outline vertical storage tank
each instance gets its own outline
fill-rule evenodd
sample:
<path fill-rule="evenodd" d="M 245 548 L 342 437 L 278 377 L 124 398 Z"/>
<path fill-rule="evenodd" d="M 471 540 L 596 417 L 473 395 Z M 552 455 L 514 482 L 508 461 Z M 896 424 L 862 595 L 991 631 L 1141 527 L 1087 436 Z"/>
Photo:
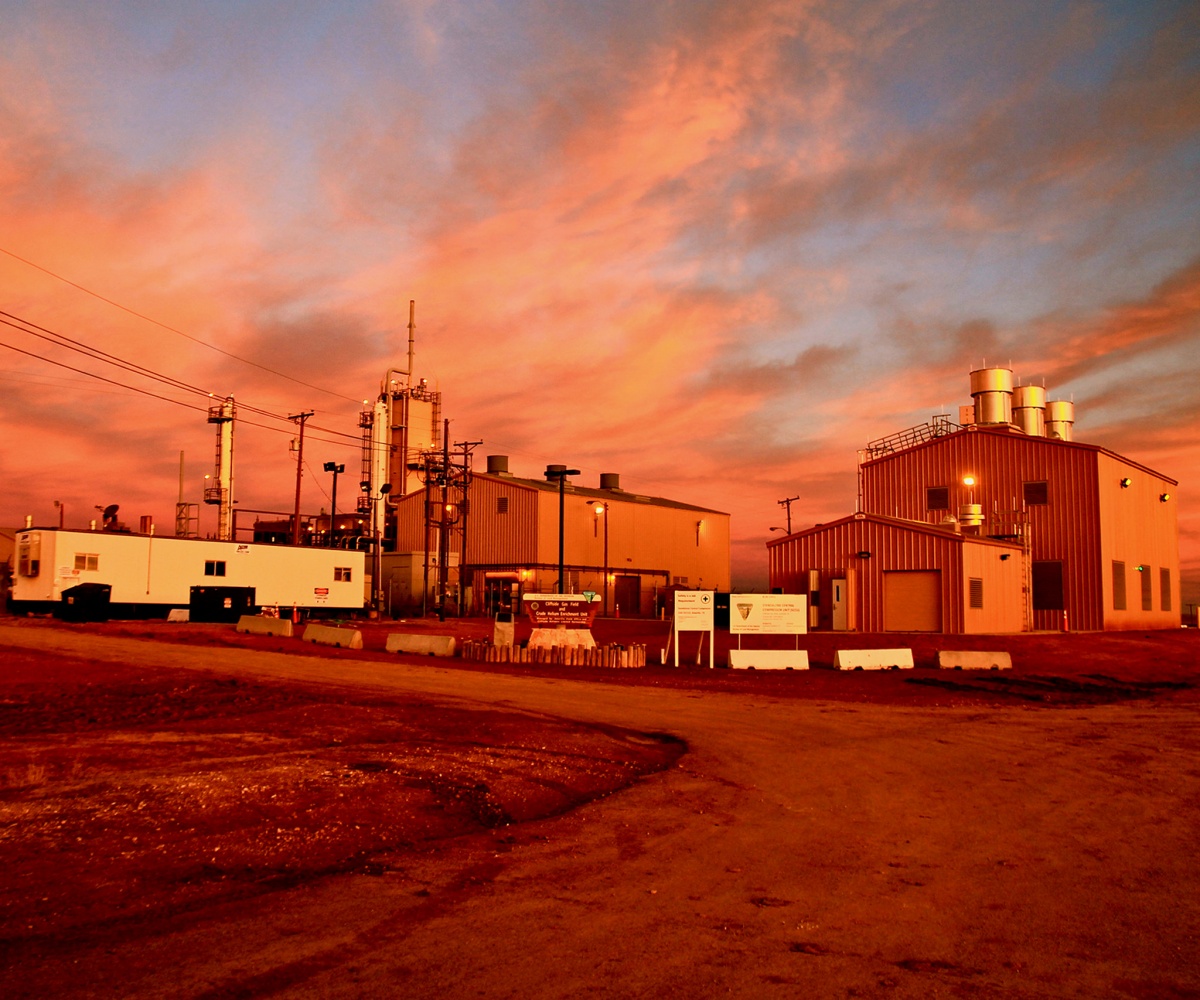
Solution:
<path fill-rule="evenodd" d="M 985 425 L 1010 424 L 1012 415 L 1013 375 L 1011 368 L 983 368 L 970 372 L 971 392 L 975 405 L 975 423 Z"/>
<path fill-rule="evenodd" d="M 1013 399 L 1013 420 L 1027 435 L 1042 437 L 1046 436 L 1046 389 L 1041 386 L 1027 385 L 1015 387 Z"/>
<path fill-rule="evenodd" d="M 1073 441 L 1073 426 L 1075 419 L 1074 403 L 1070 401 L 1059 400 L 1047 402 L 1046 407 L 1046 436 L 1065 441 Z"/>

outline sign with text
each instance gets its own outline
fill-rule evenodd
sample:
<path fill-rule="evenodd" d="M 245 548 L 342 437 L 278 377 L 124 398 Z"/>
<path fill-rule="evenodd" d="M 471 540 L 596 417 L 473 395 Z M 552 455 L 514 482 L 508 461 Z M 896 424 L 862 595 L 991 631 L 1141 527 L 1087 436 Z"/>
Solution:
<path fill-rule="evenodd" d="M 807 632 L 807 601 L 804 595 L 786 594 L 730 594 L 730 633 L 735 634 L 803 634 Z"/>
<path fill-rule="evenodd" d="M 707 632 L 709 637 L 709 668 L 714 666 L 713 640 L 714 624 L 715 591 L 676 591 L 674 595 L 674 606 L 673 625 L 675 654 L 674 665 L 679 667 L 679 632 L 684 631 L 694 631 Z M 703 647 L 703 636 L 701 636 L 700 647 L 697 653 L 697 666 Z"/>
<path fill-rule="evenodd" d="M 523 596 L 525 610 L 534 626 L 540 628 L 567 628 L 588 629 L 592 627 L 599 603 L 590 600 L 581 594 L 527 594 Z"/>

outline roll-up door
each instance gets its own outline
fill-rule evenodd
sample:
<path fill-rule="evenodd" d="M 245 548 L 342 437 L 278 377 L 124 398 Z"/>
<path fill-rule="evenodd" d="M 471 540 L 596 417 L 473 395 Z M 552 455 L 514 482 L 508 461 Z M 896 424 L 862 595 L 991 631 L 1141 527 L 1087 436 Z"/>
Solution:
<path fill-rule="evenodd" d="M 887 571 L 883 573 L 884 631 L 941 632 L 941 571 L 929 571 Z"/>

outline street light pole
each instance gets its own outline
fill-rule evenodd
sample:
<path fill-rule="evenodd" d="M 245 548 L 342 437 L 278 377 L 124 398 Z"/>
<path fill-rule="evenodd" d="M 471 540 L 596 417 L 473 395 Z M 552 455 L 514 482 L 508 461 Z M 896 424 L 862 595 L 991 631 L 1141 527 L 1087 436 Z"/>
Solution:
<path fill-rule="evenodd" d="M 335 547 L 336 515 L 336 507 L 338 475 L 345 471 L 345 465 L 332 462 L 324 462 L 324 471 L 333 473 L 329 538 L 329 547 Z"/>
<path fill-rule="evenodd" d="M 608 617 L 609 555 L 609 504 L 606 500 L 595 504 L 594 510 L 598 518 L 603 516 L 604 522 L 603 557 L 603 616 Z"/>
<path fill-rule="evenodd" d="M 558 559 L 558 593 L 565 593 L 564 536 L 565 494 L 565 481 L 567 476 L 580 474 L 580 470 L 568 469 L 564 464 L 547 465 L 545 474 L 547 479 L 558 478 L 559 492 L 559 536 Z"/>

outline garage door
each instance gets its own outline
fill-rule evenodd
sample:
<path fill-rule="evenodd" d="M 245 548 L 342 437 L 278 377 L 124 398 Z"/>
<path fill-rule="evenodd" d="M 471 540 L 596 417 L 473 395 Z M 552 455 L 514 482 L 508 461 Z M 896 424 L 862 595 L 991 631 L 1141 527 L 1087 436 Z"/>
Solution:
<path fill-rule="evenodd" d="M 890 571 L 883 573 L 884 593 L 884 631 L 941 632 L 941 571 Z"/>

